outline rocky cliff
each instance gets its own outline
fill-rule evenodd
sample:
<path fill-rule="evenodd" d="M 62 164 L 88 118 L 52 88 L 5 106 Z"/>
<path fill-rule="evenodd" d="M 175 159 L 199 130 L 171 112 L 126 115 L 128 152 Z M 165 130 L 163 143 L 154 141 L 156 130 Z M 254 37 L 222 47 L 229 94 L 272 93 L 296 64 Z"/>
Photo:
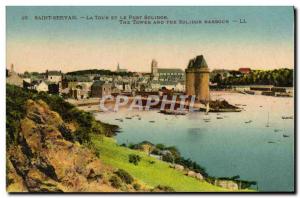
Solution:
<path fill-rule="evenodd" d="M 28 100 L 26 103 L 26 116 L 21 121 L 17 144 L 10 146 L 7 150 L 7 191 L 12 192 L 104 192 L 118 191 L 105 178 L 114 171 L 103 165 L 100 160 L 92 151 L 69 138 L 72 132 L 63 121 L 58 113 L 51 111 L 43 101 L 38 101 Z"/>

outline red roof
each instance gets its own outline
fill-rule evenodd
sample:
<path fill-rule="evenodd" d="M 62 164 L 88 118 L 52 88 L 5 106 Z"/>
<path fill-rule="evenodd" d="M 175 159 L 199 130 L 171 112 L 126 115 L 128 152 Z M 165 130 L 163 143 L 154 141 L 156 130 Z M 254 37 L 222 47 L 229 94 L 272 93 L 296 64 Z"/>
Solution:
<path fill-rule="evenodd" d="M 250 73 L 251 71 L 251 69 L 249 68 L 239 68 L 239 71 L 242 73 Z"/>

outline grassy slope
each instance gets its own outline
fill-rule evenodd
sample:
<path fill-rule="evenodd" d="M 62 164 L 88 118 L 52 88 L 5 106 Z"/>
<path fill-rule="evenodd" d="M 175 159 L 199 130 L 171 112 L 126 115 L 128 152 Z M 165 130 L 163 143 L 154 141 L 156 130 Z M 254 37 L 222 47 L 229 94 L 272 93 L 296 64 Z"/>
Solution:
<path fill-rule="evenodd" d="M 116 168 L 121 168 L 127 171 L 137 179 L 144 182 L 148 187 L 154 187 L 160 184 L 170 186 L 178 192 L 182 192 L 186 191 L 191 192 L 216 191 L 230 191 L 210 184 L 204 181 L 200 181 L 190 177 L 186 176 L 181 172 L 170 168 L 168 164 L 162 161 L 155 159 L 152 157 L 147 156 L 147 154 L 143 152 L 129 149 L 124 147 L 118 146 L 113 138 L 109 138 L 105 137 L 102 141 L 99 137 L 95 136 L 92 139 L 97 148 L 100 152 L 100 157 L 102 161 L 106 164 Z M 128 162 L 128 154 L 139 154 L 142 158 L 141 162 L 136 166 Z M 150 164 L 149 161 L 155 161 L 155 164 Z"/>

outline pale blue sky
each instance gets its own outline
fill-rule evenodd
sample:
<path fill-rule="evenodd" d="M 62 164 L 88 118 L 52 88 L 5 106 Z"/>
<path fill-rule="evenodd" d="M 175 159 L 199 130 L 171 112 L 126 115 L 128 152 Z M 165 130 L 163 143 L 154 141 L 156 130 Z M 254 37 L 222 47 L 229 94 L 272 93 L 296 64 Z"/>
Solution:
<path fill-rule="evenodd" d="M 211 68 L 226 68 L 231 69 L 241 67 L 264 68 L 293 67 L 293 50 L 294 46 L 293 23 L 294 17 L 293 7 L 7 7 L 7 65 L 14 63 L 19 71 L 30 70 L 44 70 L 50 67 L 64 70 L 83 69 L 87 67 L 96 68 L 115 69 L 117 62 L 120 62 L 121 67 L 139 71 L 149 71 L 151 58 L 157 59 L 160 67 L 170 67 L 185 68 L 189 59 L 199 54 L 204 54 Z M 146 15 L 166 15 L 170 19 L 202 19 L 228 19 L 230 23 L 216 25 L 212 24 L 192 25 L 121 25 L 116 21 L 86 21 L 82 20 L 72 21 L 41 21 L 33 20 L 33 16 L 62 15 L 90 16 L 99 15 Z M 247 19 L 247 24 L 239 24 L 230 22 L 241 18 Z M 29 20 L 21 20 L 21 16 L 28 16 Z"/>

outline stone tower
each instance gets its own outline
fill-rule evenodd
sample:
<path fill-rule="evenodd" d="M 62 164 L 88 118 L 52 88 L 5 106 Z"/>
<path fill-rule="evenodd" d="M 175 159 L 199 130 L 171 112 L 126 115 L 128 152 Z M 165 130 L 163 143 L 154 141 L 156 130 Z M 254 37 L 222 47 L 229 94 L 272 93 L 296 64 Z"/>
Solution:
<path fill-rule="evenodd" d="M 185 70 L 186 74 L 186 94 L 190 96 L 191 95 L 195 95 L 197 100 L 201 102 L 206 103 L 209 101 L 209 75 L 210 71 L 209 70 L 206 62 L 203 56 L 204 55 L 200 55 L 195 58 L 190 60 L 187 69 Z"/>

